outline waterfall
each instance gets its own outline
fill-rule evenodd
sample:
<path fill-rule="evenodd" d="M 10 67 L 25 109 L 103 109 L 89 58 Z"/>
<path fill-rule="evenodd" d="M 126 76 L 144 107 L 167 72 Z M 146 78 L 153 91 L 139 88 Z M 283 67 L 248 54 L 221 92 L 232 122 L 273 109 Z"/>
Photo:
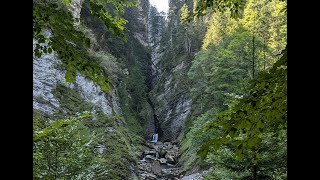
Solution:
<path fill-rule="evenodd" d="M 152 141 L 150 142 L 157 143 L 158 139 L 158 134 L 153 134 L 152 139 Z"/>

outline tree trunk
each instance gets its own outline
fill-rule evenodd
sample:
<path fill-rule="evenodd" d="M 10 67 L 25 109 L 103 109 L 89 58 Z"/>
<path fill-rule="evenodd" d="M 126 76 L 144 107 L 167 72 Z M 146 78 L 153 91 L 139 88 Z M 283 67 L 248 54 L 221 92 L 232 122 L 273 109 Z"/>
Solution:
<path fill-rule="evenodd" d="M 254 32 L 252 38 L 252 44 L 253 42 L 252 47 L 252 73 L 254 79 L 255 69 L 255 47 L 254 40 L 255 42 Z"/>
<path fill-rule="evenodd" d="M 253 168 L 253 180 L 257 180 L 257 167 L 254 163 Z"/>
<path fill-rule="evenodd" d="M 252 73 L 253 77 L 252 77 L 254 80 L 255 68 L 255 33 L 254 35 L 255 31 L 255 16 L 254 14 L 253 24 L 253 28 L 252 43 Z"/>

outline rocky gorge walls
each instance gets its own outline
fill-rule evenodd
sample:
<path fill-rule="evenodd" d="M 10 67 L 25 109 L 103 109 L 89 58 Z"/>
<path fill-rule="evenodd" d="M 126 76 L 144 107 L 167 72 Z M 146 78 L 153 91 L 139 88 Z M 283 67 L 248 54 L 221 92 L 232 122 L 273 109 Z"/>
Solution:
<path fill-rule="evenodd" d="M 190 58 L 182 53 L 171 56 L 180 51 L 178 46 L 175 46 L 175 42 L 182 38 L 174 32 L 179 29 L 177 15 L 168 17 L 168 21 L 159 13 L 152 14 L 148 0 L 141 0 L 138 7 L 125 9 L 124 18 L 128 20 L 124 32 L 128 38 L 127 42 L 112 34 L 100 20 L 91 15 L 86 4 L 87 0 L 76 0 L 71 2 L 70 9 L 75 17 L 80 17 L 80 23 L 74 25 L 80 27 L 91 40 L 91 48 L 86 50 L 92 59 L 96 59 L 106 78 L 110 79 L 110 88 L 109 92 L 102 91 L 100 87 L 89 78 L 77 72 L 74 83 L 66 82 L 65 77 L 67 69 L 62 64 L 55 51 L 44 55 L 39 58 L 34 56 L 33 63 L 33 102 L 34 118 L 40 117 L 45 120 L 52 120 L 69 117 L 85 111 L 91 112 L 94 116 L 85 124 L 93 130 L 98 129 L 101 134 L 95 147 L 101 156 L 101 160 L 104 164 L 100 170 L 104 172 L 106 168 L 108 172 L 100 177 L 106 179 L 129 179 L 138 175 L 138 158 L 143 150 L 141 145 L 144 141 L 150 141 L 153 134 L 158 133 L 160 141 L 165 143 L 161 148 L 168 152 L 174 148 L 174 155 L 160 158 L 163 164 L 166 159 L 166 165 L 177 163 L 179 149 L 177 145 L 172 145 L 171 141 L 175 143 L 181 135 L 190 111 L 192 101 L 189 96 L 188 81 L 186 77 L 190 62 Z M 50 31 L 47 31 L 46 36 L 51 36 Z M 172 173 L 167 170 L 163 175 Z M 34 39 L 34 46 L 39 43 Z M 169 44 L 163 44 L 164 40 Z"/>
<path fill-rule="evenodd" d="M 76 78 L 74 83 L 67 83 L 65 79 L 66 69 L 62 65 L 61 61 L 58 57 L 56 52 L 52 52 L 44 55 L 42 57 L 38 58 L 34 56 L 33 65 L 33 108 L 42 112 L 48 115 L 52 115 L 60 111 L 67 115 L 71 115 L 67 111 L 68 107 L 65 109 L 61 109 L 61 103 L 58 96 L 62 97 L 58 87 L 62 87 L 77 94 L 87 103 L 92 104 L 91 109 L 84 109 L 87 111 L 94 111 L 99 108 L 103 113 L 111 115 L 112 113 L 121 114 L 118 96 L 115 88 L 111 88 L 110 93 L 108 94 L 102 91 L 100 87 L 93 82 L 93 81 L 77 72 Z M 83 0 L 75 0 L 71 2 L 70 9 L 74 17 L 79 18 L 82 7 Z M 70 99 L 76 101 L 76 98 L 71 96 L 70 94 L 63 94 L 66 95 L 65 99 Z M 51 36 L 50 32 L 46 31 L 46 36 Z M 33 40 L 34 47 L 39 42 Z"/>
<path fill-rule="evenodd" d="M 70 99 L 70 101 L 78 102 L 72 95 L 72 93 L 66 94 L 62 94 L 62 89 L 66 89 L 77 94 L 87 103 L 92 104 L 91 109 L 83 109 L 81 110 L 93 111 L 96 109 L 100 108 L 103 113 L 111 115 L 113 112 L 117 114 L 121 114 L 121 108 L 120 110 L 119 100 L 116 94 L 116 90 L 112 89 L 110 95 L 102 91 L 98 85 L 94 84 L 92 80 L 83 76 L 78 72 L 74 83 L 70 84 L 65 81 L 65 75 L 66 71 L 61 65 L 61 63 L 54 52 L 51 54 L 47 54 L 40 58 L 35 58 L 33 64 L 33 105 L 34 109 L 41 111 L 49 115 L 52 115 L 61 111 L 67 115 L 71 115 L 66 110 L 72 107 L 65 107 L 66 109 L 61 109 L 61 102 L 59 101 L 59 97 L 65 96 L 64 99 Z"/>
<path fill-rule="evenodd" d="M 146 26 L 142 17 L 143 5 L 147 8 L 148 4 L 143 4 L 131 11 L 127 9 L 126 16 L 130 17 L 131 21 L 127 28 L 130 29 L 136 28 L 137 33 L 126 31 L 129 39 L 127 43 L 122 41 L 114 35 L 96 18 L 89 15 L 85 5 L 86 1 L 76 0 L 71 2 L 70 9 L 74 17 L 80 17 L 80 23 L 74 26 L 79 26 L 90 39 L 91 43 L 91 48 L 86 50 L 92 59 L 96 59 L 105 76 L 110 80 L 110 89 L 108 92 L 102 91 L 101 87 L 95 83 L 88 77 L 77 72 L 73 83 L 68 83 L 65 78 L 67 70 L 62 63 L 55 51 L 43 55 L 39 58 L 34 55 L 33 62 L 33 118 L 46 122 L 50 122 L 76 115 L 83 112 L 91 112 L 93 115 L 85 124 L 97 138 L 95 141 L 96 157 L 94 166 L 97 168 L 90 172 L 92 178 L 113 179 L 131 179 L 137 176 L 137 158 L 139 154 L 139 143 L 144 140 L 141 137 L 145 131 L 144 124 L 153 116 L 151 108 L 146 99 L 145 92 L 145 74 L 147 70 L 144 65 L 148 60 L 147 41 L 142 38 L 146 36 L 143 30 Z M 50 31 L 46 31 L 45 36 L 51 36 Z M 38 43 L 34 38 L 33 42 L 34 48 Z M 143 27 L 139 29 L 136 27 Z"/>
<path fill-rule="evenodd" d="M 159 126 L 162 130 L 164 134 L 159 137 L 161 141 L 176 141 L 181 134 L 190 111 L 192 101 L 189 95 L 187 72 L 190 64 L 190 57 L 184 56 L 185 52 L 181 51 L 180 42 L 182 45 L 183 37 L 179 34 L 180 28 L 179 9 L 182 3 L 180 2 L 174 2 L 170 1 L 169 6 L 170 6 L 169 13 L 166 18 L 160 13 L 153 13 L 153 18 L 151 15 L 150 32 L 152 35 L 150 39 L 152 47 L 152 89 L 149 94 L 152 102 L 154 104 L 155 114 L 158 120 Z"/>

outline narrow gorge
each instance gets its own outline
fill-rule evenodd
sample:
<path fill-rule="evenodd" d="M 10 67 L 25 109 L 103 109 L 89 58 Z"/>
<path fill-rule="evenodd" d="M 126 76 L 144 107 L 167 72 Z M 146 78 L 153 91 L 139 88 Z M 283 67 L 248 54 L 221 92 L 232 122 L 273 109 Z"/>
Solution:
<path fill-rule="evenodd" d="M 162 12 L 148 0 L 33 0 L 33 179 L 56 179 L 161 180 L 238 179 L 287 179 L 286 152 L 286 13 L 286 1 L 280 0 L 241 1 L 240 5 L 231 5 L 234 1 L 224 0 L 219 4 L 211 0 L 204 4 L 202 0 L 165 0 L 168 4 L 168 12 Z"/>

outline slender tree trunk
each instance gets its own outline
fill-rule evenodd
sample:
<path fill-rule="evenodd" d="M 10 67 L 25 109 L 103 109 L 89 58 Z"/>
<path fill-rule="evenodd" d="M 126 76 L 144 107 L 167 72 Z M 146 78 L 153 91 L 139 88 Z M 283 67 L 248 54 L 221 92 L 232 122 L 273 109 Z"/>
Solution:
<path fill-rule="evenodd" d="M 58 148 L 55 152 L 56 158 L 55 156 L 56 160 L 55 167 L 56 165 L 55 169 L 56 173 L 55 171 L 55 179 L 57 179 L 58 165 Z"/>
<path fill-rule="evenodd" d="M 257 157 L 256 158 L 257 152 L 256 148 L 253 148 L 253 152 L 254 152 L 252 163 L 254 164 L 252 166 L 253 180 L 257 180 L 257 165 L 255 161 Z"/>
<path fill-rule="evenodd" d="M 50 178 L 51 175 L 51 166 L 50 155 L 50 153 L 51 155 L 50 150 L 48 154 L 47 152 L 48 156 L 47 154 L 48 164 L 48 174 Z M 47 146 L 46 150 L 49 150 L 49 148 L 50 144 L 49 146 L 50 141 L 49 143 L 49 137 L 47 140 L 46 146 Z"/>
<path fill-rule="evenodd" d="M 257 180 L 257 167 L 254 163 L 253 168 L 253 180 Z"/>
<path fill-rule="evenodd" d="M 266 60 L 267 62 L 266 57 L 266 51 L 267 47 L 266 49 L 266 43 L 264 38 L 264 72 L 266 69 Z"/>
<path fill-rule="evenodd" d="M 255 69 L 255 16 L 254 14 L 253 24 L 253 28 L 252 43 L 252 73 L 254 79 Z"/>
<path fill-rule="evenodd" d="M 253 45 L 252 46 L 252 73 L 254 79 L 255 69 L 255 42 L 254 44 L 255 38 L 254 34 L 253 32 L 252 41 Z"/>

